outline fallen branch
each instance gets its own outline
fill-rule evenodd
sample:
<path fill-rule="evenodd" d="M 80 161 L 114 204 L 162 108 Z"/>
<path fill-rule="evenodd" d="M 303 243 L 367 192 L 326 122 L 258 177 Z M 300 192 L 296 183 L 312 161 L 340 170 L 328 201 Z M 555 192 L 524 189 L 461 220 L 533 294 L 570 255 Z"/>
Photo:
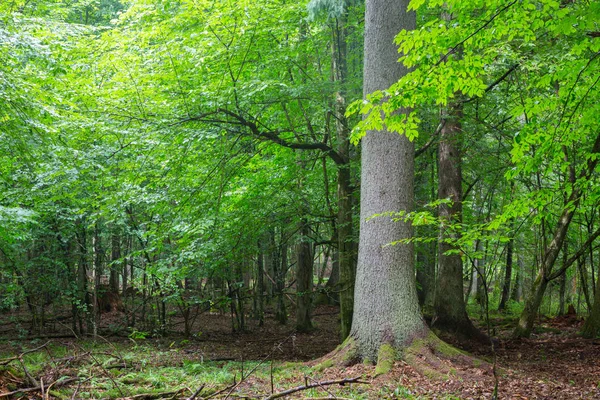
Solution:
<path fill-rule="evenodd" d="M 40 386 L 37 386 L 33 387 L 21 389 L 20 389 L 10 392 L 4 393 L 0 393 L 0 398 L 7 397 L 9 397 L 20 393 L 24 393 L 36 391 L 40 390 L 43 388 Z M 63 386 L 74 381 L 78 381 L 80 379 L 78 378 L 69 378 L 62 381 L 56 381 L 49 386 L 51 386 L 58 387 Z"/>
<path fill-rule="evenodd" d="M 24 355 L 38 351 L 46 347 L 50 342 L 51 341 L 49 341 L 44 344 L 38 347 L 23 352 L 17 356 L 13 357 L 3 360 L 0 361 L 0 366 L 8 365 L 10 362 L 21 359 Z"/>
<path fill-rule="evenodd" d="M 355 378 L 337 380 L 318 382 L 311 384 L 300 386 L 286 390 L 281 392 L 275 393 L 265 398 L 264 400 L 270 400 L 283 397 L 297 392 L 319 387 L 326 386 L 334 385 L 338 384 L 342 386 L 349 383 L 354 383 L 367 384 L 369 382 L 361 381 L 359 376 Z"/>
<path fill-rule="evenodd" d="M 205 384 L 202 384 L 189 398 L 186 399 L 189 400 L 193 400 L 201 393 L 205 386 Z"/>
<path fill-rule="evenodd" d="M 186 390 L 188 390 L 185 388 L 175 391 L 156 393 L 146 393 L 138 394 L 133 396 L 120 398 L 116 400 L 148 400 L 159 399 L 161 398 L 175 396 Z"/>

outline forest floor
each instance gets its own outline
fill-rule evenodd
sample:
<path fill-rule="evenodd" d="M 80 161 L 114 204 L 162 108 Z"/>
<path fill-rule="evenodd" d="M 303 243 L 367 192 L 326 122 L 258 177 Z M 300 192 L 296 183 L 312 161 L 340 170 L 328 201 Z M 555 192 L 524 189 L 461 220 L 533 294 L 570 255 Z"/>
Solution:
<path fill-rule="evenodd" d="M 248 320 L 248 332 L 231 334 L 231 321 L 228 315 L 205 313 L 198 318 L 194 339 L 186 339 L 175 333 L 166 337 L 142 339 L 142 333 L 125 337 L 107 334 L 122 315 L 105 315 L 103 322 L 107 335 L 95 340 L 68 337 L 65 324 L 47 330 L 45 337 L 15 337 L 15 317 L 0 324 L 0 398 L 11 398 L 7 393 L 29 388 L 25 394 L 14 393 L 12 398 L 50 399 L 103 398 L 152 399 L 264 398 L 293 387 L 314 385 L 318 387 L 299 391 L 285 398 L 349 398 L 353 399 L 408 398 L 480 399 L 492 397 L 494 382 L 491 365 L 493 355 L 487 346 L 452 343 L 473 355 L 472 362 L 455 362 L 440 354 L 437 360 L 437 373 L 398 361 L 387 375 L 375 376 L 375 366 L 359 364 L 347 367 L 331 366 L 317 360 L 339 345 L 337 311 L 335 307 L 321 306 L 314 313 L 315 330 L 307 334 L 293 333 L 293 321 L 283 327 L 268 317 L 264 327 L 258 328 L 254 320 Z M 498 316 L 491 321 L 499 341 L 497 356 L 499 399 L 600 399 L 600 340 L 586 340 L 577 336 L 582 321 L 574 316 L 543 320 L 532 337 L 526 340 L 511 340 L 510 334 L 516 320 Z M 361 382 L 331 385 L 326 383 L 345 379 L 357 379 Z M 11 357 L 38 348 L 11 361 Z M 202 386 L 202 391 L 192 396 Z"/>

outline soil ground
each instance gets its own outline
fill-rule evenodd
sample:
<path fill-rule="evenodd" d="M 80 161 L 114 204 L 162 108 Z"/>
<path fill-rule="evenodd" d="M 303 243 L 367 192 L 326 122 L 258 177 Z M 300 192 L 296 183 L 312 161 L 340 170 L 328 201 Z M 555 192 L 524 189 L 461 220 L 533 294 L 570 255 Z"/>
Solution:
<path fill-rule="evenodd" d="M 299 362 L 311 369 L 278 378 L 277 388 L 288 388 L 316 381 L 322 381 L 358 377 L 370 383 L 365 385 L 352 384 L 353 391 L 327 391 L 325 397 L 340 396 L 347 398 L 450 398 L 470 399 L 492 398 L 494 380 L 490 364 L 485 362 L 453 362 L 447 358 L 438 358 L 442 373 L 432 376 L 401 361 L 397 362 L 389 374 L 375 377 L 375 366 L 359 364 L 347 367 L 332 366 L 324 369 L 315 369 L 319 358 L 334 350 L 339 343 L 337 307 L 321 306 L 314 311 L 315 330 L 306 334 L 294 333 L 292 320 L 286 325 L 278 325 L 268 313 L 264 327 L 258 327 L 253 319 L 248 319 L 248 332 L 232 334 L 230 315 L 207 313 L 200 316 L 194 326 L 195 338 L 186 339 L 176 331 L 164 338 L 133 339 L 116 335 L 109 335 L 122 316 L 116 313 L 103 316 L 103 330 L 108 341 L 123 346 L 137 346 L 141 343 L 158 351 L 149 353 L 149 365 L 160 367 L 177 367 L 187 362 L 241 360 L 269 360 Z M 510 335 L 514 321 L 502 318 L 494 319 L 491 324 L 500 342 L 496 353 L 499 379 L 499 399 L 600 399 L 600 340 L 583 339 L 577 335 L 583 321 L 573 316 L 565 318 L 543 319 L 529 340 L 511 340 Z M 15 328 L 15 315 L 10 320 L 5 317 L 0 326 L 0 358 L 18 354 L 20 347 L 32 348 L 31 337 L 18 340 Z M 262 393 L 269 393 L 270 382 L 267 375 L 247 378 L 234 389 L 237 397 L 257 398 Z M 47 336 L 66 345 L 77 343 L 80 339 L 68 338 L 69 331 L 66 322 L 45 331 L 38 343 L 44 342 Z M 491 362 L 493 358 L 490 348 L 472 343 L 454 343 L 450 337 L 443 338 L 477 358 Z M 9 381 L 16 378 L 0 370 L 0 395 L 6 393 Z M 297 392 L 292 398 L 307 398 L 307 392 Z M 169 347 L 179 349 L 169 353 Z M 28 398 L 40 398 L 30 394 Z"/>

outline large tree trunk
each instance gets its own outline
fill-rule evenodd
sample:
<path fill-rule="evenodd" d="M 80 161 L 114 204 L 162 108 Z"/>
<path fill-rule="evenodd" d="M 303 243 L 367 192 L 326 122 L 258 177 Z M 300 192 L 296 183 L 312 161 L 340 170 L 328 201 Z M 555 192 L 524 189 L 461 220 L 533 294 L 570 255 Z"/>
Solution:
<path fill-rule="evenodd" d="M 376 214 L 399 210 L 410 211 L 413 205 L 414 145 L 404 136 L 381 129 L 381 131 L 368 131 L 362 142 L 361 203 L 359 245 L 353 323 L 350 336 L 356 341 L 358 353 L 363 358 L 376 359 L 382 346 L 387 345 L 400 349 L 408 345 L 415 339 L 429 333 L 419 310 L 414 275 L 413 245 L 409 244 L 388 245 L 393 242 L 413 236 L 410 224 L 403 222 L 394 222 L 388 217 L 370 218 Z M 408 0 L 367 0 L 365 21 L 364 90 L 365 95 L 374 91 L 386 89 L 406 73 L 406 69 L 398 62 L 397 48 L 394 44 L 394 38 L 401 29 L 415 29 L 415 14 L 407 11 Z"/>
<path fill-rule="evenodd" d="M 439 217 L 446 222 L 442 226 L 440 233 L 438 263 L 438 276 L 434 301 L 434 310 L 433 325 L 446 331 L 467 337 L 482 340 L 487 339 L 472 323 L 468 317 L 464 300 L 463 267 L 461 255 L 455 252 L 457 248 L 450 242 L 458 239 L 458 234 L 447 228 L 448 225 L 458 224 L 462 223 L 462 182 L 460 140 L 462 129 L 460 122 L 462 115 L 462 105 L 453 105 L 447 111 L 447 115 L 443 115 L 442 128 L 440 134 L 440 142 L 438 146 L 438 199 L 451 199 L 452 204 L 441 204 L 438 209 Z"/>

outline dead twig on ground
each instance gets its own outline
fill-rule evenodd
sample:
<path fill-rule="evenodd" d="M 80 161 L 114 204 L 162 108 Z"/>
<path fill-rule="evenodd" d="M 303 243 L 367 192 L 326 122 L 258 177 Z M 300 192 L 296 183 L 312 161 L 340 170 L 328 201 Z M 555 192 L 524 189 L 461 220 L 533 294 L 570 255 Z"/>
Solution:
<path fill-rule="evenodd" d="M 188 398 L 186 399 L 189 400 L 193 400 L 201 393 L 205 386 L 205 384 L 203 384 Z"/>
<path fill-rule="evenodd" d="M 20 389 L 10 392 L 4 393 L 0 393 L 0 398 L 9 397 L 21 393 L 25 393 L 30 392 L 37 391 L 42 389 L 41 385 L 36 386 L 28 388 Z M 61 381 L 59 380 L 51 384 L 51 386 L 60 387 L 58 386 L 63 386 L 71 382 L 79 380 L 79 378 L 69 378 Z"/>
<path fill-rule="evenodd" d="M 358 377 L 354 378 L 351 378 L 336 380 L 317 382 L 313 384 L 309 384 L 285 390 L 281 392 L 275 393 L 263 399 L 266 400 L 270 400 L 283 397 L 297 392 L 307 390 L 312 388 L 316 388 L 326 386 L 335 385 L 337 384 L 343 386 L 351 383 L 368 384 L 368 382 L 359 380 L 362 377 Z"/>
<path fill-rule="evenodd" d="M 188 388 L 183 388 L 175 391 L 156 393 L 144 393 L 135 395 L 128 397 L 123 397 L 116 400 L 149 400 L 158 399 L 166 397 L 177 396 Z"/>
<path fill-rule="evenodd" d="M 8 365 L 10 362 L 21 359 L 24 355 L 31 353 L 36 352 L 46 347 L 51 341 L 48 341 L 42 345 L 33 349 L 28 350 L 23 352 L 16 356 L 3 360 L 0 361 L 0 366 Z"/>

